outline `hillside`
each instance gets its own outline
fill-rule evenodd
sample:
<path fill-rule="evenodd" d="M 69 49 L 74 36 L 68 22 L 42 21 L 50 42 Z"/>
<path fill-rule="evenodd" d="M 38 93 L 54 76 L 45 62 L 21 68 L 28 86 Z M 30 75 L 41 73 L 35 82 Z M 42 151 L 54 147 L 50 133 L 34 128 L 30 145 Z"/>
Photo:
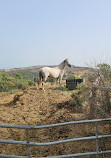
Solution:
<path fill-rule="evenodd" d="M 85 109 L 77 109 L 69 103 L 71 99 L 70 93 L 65 93 L 59 90 L 56 90 L 54 86 L 46 84 L 46 91 L 38 90 L 34 87 L 29 88 L 23 92 L 0 97 L 0 124 L 22 125 L 26 125 L 33 126 L 50 124 L 55 123 L 59 123 L 69 121 L 88 119 L 88 107 Z M 87 124 L 83 125 L 72 125 L 60 127 L 56 127 L 47 129 L 33 130 L 30 131 L 30 137 L 32 142 L 44 142 L 61 140 L 80 137 L 89 136 L 95 134 L 95 129 L 92 125 Z M 57 145 L 40 147 L 31 147 L 32 151 L 32 156 L 36 156 L 36 157 L 40 156 L 59 155 L 73 153 L 95 151 L 95 141 L 89 142 L 91 141 L 86 141 L 82 143 L 80 142 L 74 142 Z M 22 141 L 26 139 L 24 130 L 10 129 L 6 129 L 2 128 L 0 132 L 0 139 L 9 139 L 15 140 Z M 0 144 L 0 153 L 3 154 L 22 155 L 26 155 L 28 149 L 24 146 L 18 145 L 14 145 Z M 103 140 L 99 141 L 99 145 L 100 149 L 105 150 L 111 148 L 111 140 L 105 141 Z M 99 130 L 99 134 L 110 134 L 109 124 L 104 124 L 105 129 L 100 123 Z M 105 157 L 106 158 L 110 158 L 110 154 Z M 88 158 L 92 158 L 89 155 Z"/>
<path fill-rule="evenodd" d="M 41 68 L 45 66 L 33 66 L 31 67 L 17 68 L 10 69 L 0 70 L 0 72 L 7 73 L 9 75 L 14 76 L 19 73 L 20 74 L 24 75 L 22 76 L 29 78 L 27 79 L 35 80 L 33 79 L 38 77 L 38 73 Z M 87 67 L 77 67 L 73 65 L 72 66 L 71 68 L 67 67 L 65 68 L 65 72 L 66 74 L 73 73 L 71 74 L 81 75 L 81 76 L 85 74 L 86 73 L 88 73 L 92 71 L 92 69 Z M 53 65 L 49 67 L 54 67 Z"/>

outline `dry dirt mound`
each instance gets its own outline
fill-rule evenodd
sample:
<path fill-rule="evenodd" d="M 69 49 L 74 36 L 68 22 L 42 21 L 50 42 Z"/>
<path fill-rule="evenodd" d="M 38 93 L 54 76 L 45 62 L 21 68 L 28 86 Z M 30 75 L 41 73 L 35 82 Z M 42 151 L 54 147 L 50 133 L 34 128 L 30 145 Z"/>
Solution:
<path fill-rule="evenodd" d="M 45 92 L 41 91 L 43 90 L 38 90 L 34 87 L 31 88 L 21 93 L 15 95 L 13 94 L 2 99 L 1 97 L 0 102 L 1 100 L 0 107 L 0 124 L 24 125 L 34 126 L 47 124 L 58 123 L 62 122 L 78 120 L 87 119 L 85 115 L 79 112 L 77 113 L 74 108 L 69 103 L 70 99 L 71 99 L 70 95 L 66 94 L 64 94 L 59 90 L 51 89 L 47 87 Z M 48 129 L 32 130 L 30 131 L 30 135 L 31 141 L 36 142 L 43 142 L 54 141 L 73 138 L 76 137 L 80 137 L 85 136 L 89 133 L 89 129 L 94 135 L 94 130 L 91 125 L 90 128 L 88 125 L 84 126 L 76 125 L 77 126 L 70 125 L 70 126 L 50 128 Z M 35 156 L 45 156 L 54 155 L 69 154 L 76 152 L 81 152 L 90 151 L 95 146 L 95 142 L 93 142 L 89 146 L 88 141 L 83 144 L 79 143 L 72 142 L 74 143 L 67 143 L 55 146 L 56 145 L 45 147 L 47 146 L 41 147 L 32 147 L 32 155 Z M 11 129 L 1 129 L 0 132 L 0 139 L 19 140 L 25 140 L 25 131 L 23 130 Z M 26 147 L 19 145 L 14 145 L 0 144 L 0 153 L 3 154 L 22 155 L 26 155 L 27 151 Z M 78 150 L 79 147 L 79 151 Z"/>
<path fill-rule="evenodd" d="M 55 123 L 63 121 L 68 121 L 73 120 L 76 118 L 82 119 L 81 118 L 82 115 L 83 117 L 83 114 L 76 114 L 74 113 L 74 109 L 70 107 L 69 103 L 70 97 L 71 99 L 70 95 L 65 95 L 63 94 L 59 91 L 53 89 L 47 88 L 45 92 L 41 90 L 37 90 L 36 88 L 31 88 L 19 94 L 13 94 L 11 95 L 6 97 L 6 100 L 2 101 L 2 104 L 0 104 L 0 123 L 3 124 L 25 125 L 33 125 L 33 126 L 42 124 L 46 124 L 46 117 L 47 119 L 47 123 Z M 64 119 L 60 119 L 63 117 L 64 117 Z M 75 118 L 74 116 L 75 114 Z M 58 118 L 58 122 L 57 120 Z"/>

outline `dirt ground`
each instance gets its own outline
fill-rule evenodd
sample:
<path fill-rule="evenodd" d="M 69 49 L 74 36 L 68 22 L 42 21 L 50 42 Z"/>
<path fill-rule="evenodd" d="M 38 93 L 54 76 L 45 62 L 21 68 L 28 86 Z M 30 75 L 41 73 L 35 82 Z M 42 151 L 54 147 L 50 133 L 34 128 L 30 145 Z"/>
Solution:
<path fill-rule="evenodd" d="M 52 86 L 46 85 L 46 91 L 39 90 L 34 87 L 29 88 L 23 92 L 20 92 L 16 94 L 10 94 L 0 97 L 0 124 L 19 125 L 24 125 L 33 126 L 51 124 L 55 123 L 59 123 L 69 121 L 88 119 L 88 116 L 82 111 L 75 109 L 70 103 L 71 98 L 70 94 L 63 92 L 54 88 L 55 87 L 49 88 Z M 95 133 L 95 128 L 93 128 L 93 125 L 86 124 L 84 125 L 70 125 L 61 127 L 57 127 L 45 129 L 34 130 L 30 130 L 30 142 L 44 142 L 55 141 L 80 137 L 94 135 Z M 32 156 L 40 157 L 42 156 L 47 157 L 45 156 L 69 154 L 84 152 L 88 152 L 95 151 L 95 141 L 89 142 L 91 141 L 85 141 L 84 143 L 80 142 L 74 142 L 57 145 L 38 147 L 31 146 Z M 20 130 L 16 129 L 12 129 L 0 128 L 0 139 L 5 139 L 22 141 L 26 141 L 25 130 L 21 129 Z M 27 146 L 17 145 L 6 144 L 0 143 L 0 154 L 15 155 L 27 155 Z M 111 139 L 106 140 L 102 139 L 99 143 L 100 150 L 111 149 Z M 100 128 L 99 134 L 103 133 L 108 134 L 110 133 L 110 129 L 108 124 L 104 124 L 104 129 L 102 124 Z M 111 158 L 111 155 L 105 155 L 101 157 Z M 86 156 L 89 158 L 92 156 Z"/>

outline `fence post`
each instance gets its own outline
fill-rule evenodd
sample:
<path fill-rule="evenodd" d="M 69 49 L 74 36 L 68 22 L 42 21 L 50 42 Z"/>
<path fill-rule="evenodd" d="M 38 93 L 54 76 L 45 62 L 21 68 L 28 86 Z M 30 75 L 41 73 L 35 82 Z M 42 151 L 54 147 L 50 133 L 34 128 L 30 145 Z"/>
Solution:
<path fill-rule="evenodd" d="M 26 129 L 26 136 L 27 142 L 28 154 L 27 153 L 28 157 L 29 158 L 33 157 L 31 156 L 31 152 L 30 141 L 29 131 L 30 130 Z"/>
<path fill-rule="evenodd" d="M 98 122 L 95 123 L 96 132 L 95 130 L 96 138 L 96 151 L 97 153 L 96 158 L 99 158 L 98 152 L 99 152 L 98 139 Z"/>

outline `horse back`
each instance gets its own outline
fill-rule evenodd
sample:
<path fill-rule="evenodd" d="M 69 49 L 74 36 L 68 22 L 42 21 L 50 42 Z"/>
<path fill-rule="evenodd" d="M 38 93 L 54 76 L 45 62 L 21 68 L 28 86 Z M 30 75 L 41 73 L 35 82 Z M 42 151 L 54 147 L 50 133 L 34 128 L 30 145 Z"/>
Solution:
<path fill-rule="evenodd" d="M 61 72 L 61 70 L 59 68 L 55 67 L 54 68 L 48 67 L 43 67 L 41 71 L 43 72 L 41 73 L 45 73 L 43 74 L 47 77 L 51 76 L 49 77 L 58 78 L 60 76 Z"/>

